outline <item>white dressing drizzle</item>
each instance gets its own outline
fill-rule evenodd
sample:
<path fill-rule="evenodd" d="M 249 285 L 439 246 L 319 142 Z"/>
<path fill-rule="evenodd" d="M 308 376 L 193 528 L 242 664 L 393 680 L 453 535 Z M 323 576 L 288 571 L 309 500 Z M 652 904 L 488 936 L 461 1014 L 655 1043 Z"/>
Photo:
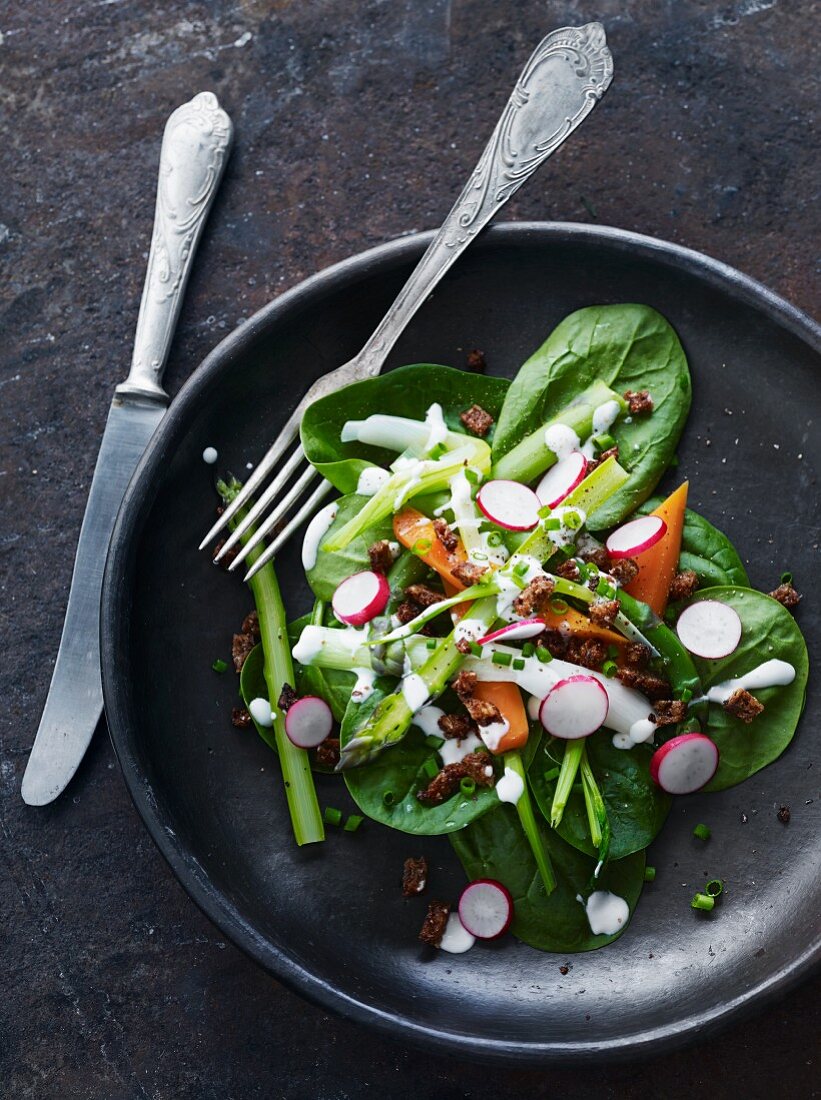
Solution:
<path fill-rule="evenodd" d="M 796 671 L 793 665 L 782 660 L 772 659 L 761 664 L 742 676 L 722 682 L 710 688 L 702 700 L 693 700 L 697 702 L 705 699 L 715 703 L 724 703 L 738 688 L 747 690 L 789 685 L 795 679 Z"/>
<path fill-rule="evenodd" d="M 460 919 L 458 913 L 450 913 L 443 937 L 439 945 L 440 949 L 449 953 L 463 953 L 471 948 L 475 943 L 475 937 L 465 928 Z"/>
<path fill-rule="evenodd" d="M 388 471 L 376 466 L 372 466 L 365 469 L 361 472 L 357 484 L 356 493 L 363 496 L 372 497 L 387 483 L 391 475 Z"/>
<path fill-rule="evenodd" d="M 653 738 L 656 730 L 656 724 L 647 718 L 643 718 L 632 724 L 628 733 L 629 743 L 628 747 L 649 741 Z"/>
<path fill-rule="evenodd" d="M 207 446 L 202 453 L 202 458 L 205 463 L 211 465 L 216 464 L 218 457 L 218 450 L 212 446 Z"/>
<path fill-rule="evenodd" d="M 597 890 L 590 895 L 586 902 L 582 896 L 578 894 L 576 900 L 584 906 L 591 931 L 595 935 L 614 935 L 623 928 L 629 917 L 629 906 L 623 898 L 608 891 Z"/>
<path fill-rule="evenodd" d="M 364 701 L 373 694 L 377 674 L 372 668 L 355 668 L 351 670 L 355 673 L 357 678 L 351 694 L 351 701 L 354 703 L 360 703 Z"/>
<path fill-rule="evenodd" d="M 495 789 L 500 801 L 510 803 L 515 805 L 522 796 L 524 789 L 524 784 L 522 778 L 517 772 L 506 766 L 503 777 L 498 780 Z"/>
<path fill-rule="evenodd" d="M 454 641 L 457 643 L 464 641 L 471 642 L 477 642 L 480 637 L 483 637 L 487 630 L 482 622 L 468 619 L 459 620 L 454 629 Z"/>
<path fill-rule="evenodd" d="M 598 406 L 594 411 L 592 419 L 592 435 L 600 435 L 608 431 L 617 418 L 622 408 L 614 398 Z"/>
<path fill-rule="evenodd" d="M 265 728 L 271 728 L 273 725 L 273 715 L 270 703 L 266 698 L 258 697 L 248 703 L 248 709 L 252 717 L 257 724 Z"/>
<path fill-rule="evenodd" d="M 320 542 L 329 529 L 337 515 L 338 507 L 337 502 L 332 502 L 321 509 L 310 521 L 304 535 L 302 549 L 302 568 L 307 572 L 315 567 Z"/>
<path fill-rule="evenodd" d="M 503 718 L 499 721 L 492 722 L 486 725 L 481 725 L 478 727 L 481 738 L 487 748 L 492 752 L 496 751 L 502 739 L 510 728 L 509 722 Z"/>
<path fill-rule="evenodd" d="M 419 728 L 426 736 L 441 736 L 441 732 L 438 724 L 440 718 L 444 717 L 444 711 L 440 708 L 432 704 L 423 707 L 414 714 L 413 720 L 413 724 Z"/>
<path fill-rule="evenodd" d="M 572 428 L 563 424 L 554 424 L 545 429 L 544 438 L 546 447 L 556 455 L 557 461 L 580 449 L 580 438 Z"/>
<path fill-rule="evenodd" d="M 427 704 L 429 693 L 424 680 L 419 674 L 414 672 L 404 676 L 400 683 L 401 692 L 406 703 L 415 716 Z"/>
<path fill-rule="evenodd" d="M 439 445 L 446 442 L 448 435 L 448 429 L 444 420 L 442 406 L 438 403 L 433 403 L 426 412 L 425 419 L 425 425 L 429 428 L 429 433 L 425 445 L 425 450 L 430 451 Z"/>
<path fill-rule="evenodd" d="M 478 736 L 472 733 L 460 740 L 452 739 L 445 739 L 438 751 L 442 761 L 443 766 L 460 762 L 466 756 L 476 751 L 482 747 L 482 743 Z M 441 731 L 437 728 L 434 733 L 441 736 Z"/>

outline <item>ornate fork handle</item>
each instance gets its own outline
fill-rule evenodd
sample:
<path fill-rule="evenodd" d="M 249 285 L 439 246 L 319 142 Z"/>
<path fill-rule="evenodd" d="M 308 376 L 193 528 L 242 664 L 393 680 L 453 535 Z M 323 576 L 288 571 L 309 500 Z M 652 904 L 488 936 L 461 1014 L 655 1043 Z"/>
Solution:
<path fill-rule="evenodd" d="M 153 234 L 136 332 L 133 356 L 129 376 L 115 391 L 122 396 L 132 395 L 167 404 L 168 398 L 160 383 L 197 244 L 223 173 L 233 134 L 231 119 L 219 106 L 216 96 L 209 92 L 202 92 L 173 112 L 166 125 L 162 143 Z"/>
<path fill-rule="evenodd" d="M 505 109 L 471 177 L 442 226 L 387 314 L 360 353 L 346 367 L 347 381 L 378 375 L 395 341 L 438 281 L 504 204 L 586 117 L 612 81 L 613 65 L 602 25 L 595 22 L 579 27 L 562 28 L 548 34 L 530 57 L 513 91 Z"/>

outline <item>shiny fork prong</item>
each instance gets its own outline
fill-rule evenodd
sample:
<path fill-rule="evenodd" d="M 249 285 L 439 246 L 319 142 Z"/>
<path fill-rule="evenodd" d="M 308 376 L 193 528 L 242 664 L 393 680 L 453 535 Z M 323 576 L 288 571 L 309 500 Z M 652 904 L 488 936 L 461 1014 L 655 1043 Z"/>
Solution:
<path fill-rule="evenodd" d="M 292 534 L 313 512 L 332 487 L 331 483 L 323 479 L 323 480 L 303 506 L 281 531 L 277 535 L 273 541 L 248 571 L 244 578 L 247 583 L 267 562 L 271 560 Z"/>
<path fill-rule="evenodd" d="M 254 533 L 229 566 L 229 571 L 234 571 L 247 557 L 250 551 L 262 541 L 278 524 L 314 478 L 318 476 L 318 472 L 309 465 L 295 482 L 289 491 L 268 516 L 261 520 Z"/>
<path fill-rule="evenodd" d="M 281 468 L 272 482 L 250 509 L 247 515 L 241 520 L 220 549 L 219 553 L 215 556 L 214 561 L 219 562 L 240 540 L 253 524 L 261 517 L 283 487 L 291 478 L 299 467 L 305 460 L 301 445 L 297 445 L 296 449 Z"/>
<path fill-rule="evenodd" d="M 297 436 L 299 419 L 297 410 L 286 423 L 279 435 L 243 486 L 237 496 L 225 509 L 199 545 L 200 550 L 205 549 L 217 536 L 242 507 L 248 504 L 256 490 L 265 479 Z"/>

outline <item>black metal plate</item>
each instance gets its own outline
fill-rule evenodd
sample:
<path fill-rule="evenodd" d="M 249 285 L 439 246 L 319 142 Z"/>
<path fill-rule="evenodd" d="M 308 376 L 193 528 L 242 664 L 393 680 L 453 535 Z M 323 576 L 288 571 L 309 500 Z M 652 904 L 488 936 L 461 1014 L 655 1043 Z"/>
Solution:
<path fill-rule="evenodd" d="M 398 882 L 404 856 L 426 852 L 434 895 L 455 898 L 463 877 L 446 838 L 412 839 L 369 822 L 354 836 L 330 829 L 327 844 L 299 850 L 293 845 L 276 759 L 254 735 L 230 727 L 236 679 L 210 671 L 251 602 L 243 586 L 216 569 L 195 549 L 215 510 L 212 470 L 200 458 L 207 444 L 220 450 L 219 468 L 239 473 L 260 456 L 309 383 L 359 350 L 429 241 L 428 235 L 395 241 L 320 273 L 266 307 L 213 351 L 176 398 L 131 483 L 114 534 L 105 577 L 102 640 L 106 713 L 127 784 L 148 829 L 185 888 L 222 931 L 277 977 L 322 1005 L 411 1041 L 497 1061 L 540 1062 L 625 1057 L 674 1045 L 763 1001 L 806 973 L 820 955 L 821 841 L 815 741 L 821 710 L 819 683 L 811 677 L 807 710 L 796 742 L 781 760 L 733 791 L 678 800 L 649 860 L 659 869 L 626 933 L 610 948 L 568 959 L 536 952 L 512 940 L 424 962 L 415 938 L 425 905 L 401 899 Z M 820 331 L 800 312 L 733 270 L 682 248 L 612 229 L 546 223 L 496 226 L 469 250 L 407 330 L 388 364 L 423 361 L 462 365 L 467 349 L 483 348 L 492 371 L 509 377 L 565 314 L 587 304 L 626 301 L 650 303 L 671 320 L 685 345 L 694 379 L 694 404 L 674 482 L 689 476 L 691 505 L 725 530 L 748 562 L 752 584 L 769 588 L 788 567 L 809 592 L 799 616 L 813 651 L 820 631 L 814 591 L 820 508 L 817 493 Z M 308 595 L 295 546 L 279 562 L 280 577 L 294 615 L 308 608 Z M 726 898 L 711 916 L 691 912 L 689 896 L 713 875 L 727 879 Z M 319 777 L 320 799 L 324 804 L 350 805 L 338 778 Z M 706 846 L 690 836 L 696 821 L 709 822 L 714 836 Z M 774 815 L 783 802 L 794 812 L 787 828 Z"/>

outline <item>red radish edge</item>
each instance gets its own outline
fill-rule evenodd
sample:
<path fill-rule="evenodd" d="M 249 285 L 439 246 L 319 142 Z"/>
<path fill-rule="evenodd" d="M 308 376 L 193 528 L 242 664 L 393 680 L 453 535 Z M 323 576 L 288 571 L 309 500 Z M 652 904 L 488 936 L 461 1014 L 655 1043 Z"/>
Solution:
<path fill-rule="evenodd" d="M 491 642 L 505 640 L 509 641 L 518 640 L 526 640 L 537 636 L 545 630 L 544 622 L 540 619 L 525 619 L 502 627 L 478 639 L 477 644 L 481 646 Z"/>
<path fill-rule="evenodd" d="M 609 535 L 605 543 L 606 548 L 611 557 L 615 559 L 630 557 L 640 554 L 654 545 L 663 537 L 667 529 L 665 521 L 659 516 L 649 515 L 636 518 L 624 524 Z"/>
<path fill-rule="evenodd" d="M 324 700 L 315 696 L 305 696 L 292 703 L 285 715 L 285 731 L 289 739 L 295 746 L 305 749 L 314 748 L 325 740 L 332 730 L 333 718 L 330 708 Z"/>
<path fill-rule="evenodd" d="M 536 488 L 536 494 L 543 505 L 554 507 L 567 497 L 581 482 L 586 475 L 588 464 L 587 458 L 579 451 L 574 451 L 564 457 L 546 472 Z"/>
<path fill-rule="evenodd" d="M 514 905 L 512 896 L 506 887 L 498 881 L 489 879 L 479 879 L 468 884 L 461 894 L 458 905 L 458 915 L 465 929 L 476 938 L 486 940 L 499 938 L 507 931 L 513 919 Z"/>
<path fill-rule="evenodd" d="M 362 571 L 347 578 L 338 585 L 332 597 L 332 606 L 334 613 L 339 620 L 350 625 L 360 626 L 368 622 L 384 610 L 390 596 L 390 587 L 384 575 L 373 571 Z"/>
<path fill-rule="evenodd" d="M 591 735 L 604 724 L 609 708 L 609 698 L 606 689 L 596 677 L 585 675 L 575 675 L 559 681 L 543 699 L 539 709 L 539 720 L 546 731 L 552 735 L 567 740 L 573 740 Z"/>
<path fill-rule="evenodd" d="M 692 653 L 705 659 L 718 659 L 728 656 L 735 651 L 740 641 L 742 633 L 742 621 L 733 607 L 718 600 L 701 600 L 690 605 L 681 612 L 676 623 L 676 631 L 682 644 Z"/>
<path fill-rule="evenodd" d="M 476 503 L 486 518 L 496 525 L 505 529 L 515 531 L 531 531 L 538 523 L 538 512 L 542 505 L 536 493 L 526 486 L 514 481 L 505 479 L 497 479 L 485 483 L 477 494 Z"/>
<path fill-rule="evenodd" d="M 720 756 L 717 745 L 703 734 L 691 733 L 674 737 L 655 751 L 650 762 L 650 775 L 654 782 L 665 792 L 675 795 L 694 793 L 710 782 L 718 768 Z"/>

